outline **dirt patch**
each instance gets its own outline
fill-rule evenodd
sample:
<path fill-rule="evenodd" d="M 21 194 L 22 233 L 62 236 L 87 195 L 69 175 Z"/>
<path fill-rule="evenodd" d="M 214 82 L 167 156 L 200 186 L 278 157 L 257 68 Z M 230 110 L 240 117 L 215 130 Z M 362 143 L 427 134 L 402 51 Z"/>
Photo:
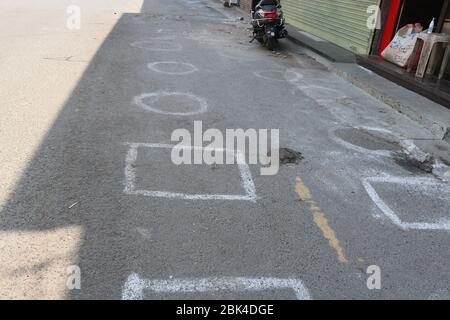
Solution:
<path fill-rule="evenodd" d="M 304 158 L 301 152 L 296 151 L 289 148 L 280 148 L 279 151 L 280 164 L 284 165 L 285 164 L 297 164 L 301 162 Z"/>

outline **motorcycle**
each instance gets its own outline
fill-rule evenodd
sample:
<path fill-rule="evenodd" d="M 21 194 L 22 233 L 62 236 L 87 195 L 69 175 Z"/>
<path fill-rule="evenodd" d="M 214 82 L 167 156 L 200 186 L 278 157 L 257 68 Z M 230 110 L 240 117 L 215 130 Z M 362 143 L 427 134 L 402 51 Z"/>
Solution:
<path fill-rule="evenodd" d="M 287 34 L 288 34 L 284 24 L 285 20 L 283 16 L 282 6 L 275 0 L 262 0 L 256 5 L 254 13 L 252 12 L 253 17 L 252 21 L 253 31 L 253 38 L 250 43 L 254 41 L 255 39 L 270 50 L 274 50 L 274 49 L 278 42 L 278 39 L 286 38 Z"/>

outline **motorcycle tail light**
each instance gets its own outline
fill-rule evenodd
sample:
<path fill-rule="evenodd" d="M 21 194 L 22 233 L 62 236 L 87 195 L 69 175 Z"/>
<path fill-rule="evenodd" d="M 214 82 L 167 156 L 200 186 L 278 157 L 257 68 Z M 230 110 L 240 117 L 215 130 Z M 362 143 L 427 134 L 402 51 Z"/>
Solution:
<path fill-rule="evenodd" d="M 271 11 L 262 11 L 262 16 L 265 18 L 277 18 L 279 15 L 277 11 L 275 10 Z"/>

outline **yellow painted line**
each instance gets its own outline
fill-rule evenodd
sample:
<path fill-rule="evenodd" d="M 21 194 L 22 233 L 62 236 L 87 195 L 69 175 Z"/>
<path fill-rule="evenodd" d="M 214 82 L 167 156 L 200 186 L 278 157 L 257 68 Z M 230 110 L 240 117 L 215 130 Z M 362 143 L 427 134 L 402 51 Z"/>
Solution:
<path fill-rule="evenodd" d="M 296 177 L 296 191 L 299 196 L 301 200 L 308 204 L 313 214 L 315 224 L 319 227 L 323 234 L 325 238 L 329 241 L 329 245 L 336 251 L 338 258 L 339 262 L 347 265 L 348 261 L 341 246 L 339 241 L 336 236 L 334 230 L 330 227 L 327 219 L 322 211 L 316 202 L 312 198 L 310 190 L 305 185 L 300 177 Z"/>

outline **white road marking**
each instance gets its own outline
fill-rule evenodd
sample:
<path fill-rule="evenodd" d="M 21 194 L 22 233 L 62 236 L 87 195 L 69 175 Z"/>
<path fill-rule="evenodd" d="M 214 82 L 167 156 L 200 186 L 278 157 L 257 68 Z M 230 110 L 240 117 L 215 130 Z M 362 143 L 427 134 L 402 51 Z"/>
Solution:
<path fill-rule="evenodd" d="M 383 128 L 378 127 L 362 126 L 358 126 L 354 128 L 368 131 L 373 131 L 388 134 L 399 139 L 403 139 L 403 137 L 401 136 L 397 136 L 390 130 Z"/>
<path fill-rule="evenodd" d="M 296 83 L 304 78 L 304 76 L 301 72 L 301 71 L 296 69 L 290 68 L 285 71 L 284 76 L 286 81 L 294 85 L 294 86 L 298 86 L 297 85 Z"/>
<path fill-rule="evenodd" d="M 76 202 L 69 206 L 69 209 L 71 209 L 79 203 L 79 201 Z"/>
<path fill-rule="evenodd" d="M 254 75 L 258 77 L 266 80 L 275 81 L 286 82 L 285 76 L 285 72 L 280 70 L 264 70 L 262 71 L 256 71 L 255 70 Z"/>
<path fill-rule="evenodd" d="M 184 146 L 165 144 L 135 143 L 127 143 L 130 147 L 130 148 L 126 157 L 125 176 L 125 186 L 124 193 L 130 195 L 139 195 L 143 196 L 173 199 L 194 200 L 235 200 L 256 202 L 257 199 L 255 186 L 252 177 L 250 170 L 245 160 L 245 156 L 243 155 L 237 150 L 235 154 L 237 163 L 241 177 L 241 185 L 245 191 L 245 195 L 211 194 L 192 194 L 172 192 L 162 191 L 157 191 L 141 190 L 137 189 L 135 184 L 136 178 L 135 164 L 137 159 L 139 148 L 147 148 L 170 149 L 176 147 L 191 150 L 204 150 L 220 152 L 234 152 L 231 150 L 225 149 L 188 146 Z"/>
<path fill-rule="evenodd" d="M 334 103 L 339 100 L 348 99 L 348 96 L 335 89 L 329 88 L 323 86 L 317 85 L 298 85 L 297 87 L 302 91 L 309 97 L 314 100 L 321 105 L 324 103 L 330 103 L 330 102 Z"/>
<path fill-rule="evenodd" d="M 132 273 L 128 278 L 123 288 L 122 297 L 123 300 L 144 300 L 144 290 L 148 290 L 157 293 L 198 293 L 223 291 L 244 292 L 248 291 L 253 292 L 257 291 L 283 289 L 292 289 L 295 295 L 298 300 L 311 300 L 311 296 L 301 280 L 293 279 L 267 278 L 255 278 L 235 277 L 213 278 L 181 279 L 163 280 L 150 280 L 140 278 L 138 274 Z"/>
<path fill-rule="evenodd" d="M 333 128 L 329 130 L 329 135 L 332 140 L 348 149 L 368 155 L 371 155 L 383 157 L 392 157 L 394 153 L 388 150 L 373 150 L 369 149 L 359 146 L 355 145 L 344 140 L 336 135 L 336 131 L 340 129 L 350 128 L 359 129 L 364 129 L 367 131 L 378 131 L 383 132 L 380 130 L 376 130 L 370 129 L 367 127 L 343 127 L 339 128 Z"/>
<path fill-rule="evenodd" d="M 166 115 L 185 116 L 190 116 L 200 114 L 206 112 L 208 109 L 208 105 L 205 99 L 190 93 L 171 92 L 159 91 L 161 92 L 146 93 L 139 95 L 134 98 L 134 103 L 143 109 L 149 111 L 157 113 Z M 169 97 L 180 97 L 184 98 L 180 101 L 185 101 L 188 99 L 196 101 L 198 104 L 197 110 L 192 111 L 178 112 L 174 112 L 166 111 L 156 108 L 151 105 L 144 103 L 144 99 L 154 99 L 153 103 L 162 98 Z"/>
<path fill-rule="evenodd" d="M 344 101 L 355 104 L 356 103 L 341 91 L 321 85 L 310 85 L 309 83 L 313 80 L 320 80 L 329 74 L 321 72 L 315 72 L 316 76 L 303 80 L 303 75 L 293 69 L 289 69 L 286 73 L 286 80 L 295 88 L 291 91 L 294 95 L 297 91 L 300 91 L 321 106 L 326 108 L 330 113 L 345 124 L 348 120 L 347 116 L 341 114 L 336 110 L 336 106 L 340 104 Z M 349 112 L 346 108 L 339 108 L 340 113 L 341 111 Z M 323 77 L 317 76 L 323 73 Z M 330 85 L 334 84 L 330 80 Z"/>
<path fill-rule="evenodd" d="M 151 233 L 149 229 L 142 227 L 137 227 L 136 226 L 135 231 L 138 233 L 145 239 L 151 239 Z"/>
<path fill-rule="evenodd" d="M 195 7 L 199 7 L 199 5 L 203 4 L 203 2 L 199 0 L 187 0 L 186 2 L 191 5 L 194 5 Z"/>
<path fill-rule="evenodd" d="M 403 230 L 450 230 L 450 219 L 442 219 L 439 221 L 427 223 L 423 222 L 403 222 L 400 218 L 380 197 L 371 183 L 387 183 L 405 185 L 412 185 L 424 187 L 429 186 L 435 186 L 439 184 L 435 179 L 415 177 L 399 177 L 383 176 L 381 177 L 374 177 L 364 178 L 362 181 L 364 187 L 372 200 L 382 212 L 387 217 L 397 226 Z"/>
<path fill-rule="evenodd" d="M 147 66 L 149 69 L 155 72 L 171 75 L 185 75 L 193 73 L 198 71 L 198 70 L 194 65 L 187 63 L 180 62 L 174 61 L 160 61 L 162 62 L 157 62 L 149 63 Z M 172 65 L 177 66 L 179 70 L 175 71 L 165 71 L 160 67 L 165 65 Z"/>

